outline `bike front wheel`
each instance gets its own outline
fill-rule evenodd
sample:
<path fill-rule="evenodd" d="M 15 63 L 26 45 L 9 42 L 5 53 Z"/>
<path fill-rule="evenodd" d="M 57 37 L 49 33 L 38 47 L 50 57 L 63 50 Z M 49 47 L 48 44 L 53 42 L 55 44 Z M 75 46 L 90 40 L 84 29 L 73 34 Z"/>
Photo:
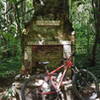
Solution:
<path fill-rule="evenodd" d="M 73 89 L 74 93 L 79 99 L 84 100 L 92 100 L 93 98 L 93 100 L 97 98 L 99 90 L 99 86 L 97 80 L 97 79 L 94 74 L 89 71 L 85 69 L 83 69 L 73 75 L 72 84 L 73 82 Z"/>
<path fill-rule="evenodd" d="M 57 92 L 53 89 L 53 93 L 54 92 L 53 94 L 51 90 L 51 94 L 47 94 L 46 96 L 46 94 L 42 94 L 41 87 L 42 86 L 36 86 L 38 87 L 34 86 L 34 84 L 36 81 L 35 82 L 36 77 L 31 77 L 31 78 L 26 80 L 23 85 L 21 89 L 21 99 L 24 100 L 64 100 L 62 95 L 63 95 L 62 91 L 59 95 L 59 93 L 55 93 Z"/>
<path fill-rule="evenodd" d="M 36 77 L 37 76 L 33 76 L 31 77 L 24 82 L 22 87 L 21 88 L 21 99 L 24 100 L 43 100 L 42 97 L 43 99 L 42 95 L 38 92 L 40 92 L 39 87 L 36 87 L 34 84 L 36 80 L 35 81 Z"/>

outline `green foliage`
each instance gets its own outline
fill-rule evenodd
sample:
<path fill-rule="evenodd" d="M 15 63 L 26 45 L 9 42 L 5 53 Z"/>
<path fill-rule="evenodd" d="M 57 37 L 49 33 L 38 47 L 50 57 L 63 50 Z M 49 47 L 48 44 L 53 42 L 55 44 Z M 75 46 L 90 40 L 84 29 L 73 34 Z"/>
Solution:
<path fill-rule="evenodd" d="M 4 76 L 14 72 L 17 72 L 19 69 L 21 65 L 21 37 L 19 37 L 23 34 L 22 31 L 24 28 L 24 23 L 29 22 L 33 16 L 34 13 L 36 9 L 35 10 L 35 6 L 33 6 L 33 1 L 31 0 L 1 0 L 0 3 L 0 43 L 0 76 L 2 75 Z M 70 18 L 73 24 L 73 26 L 76 32 L 76 53 L 77 51 L 76 61 L 77 63 L 80 59 L 80 58 L 82 59 L 80 63 L 83 65 L 86 63 L 87 63 L 87 56 L 90 56 L 92 45 L 92 44 L 94 41 L 94 36 L 95 38 L 94 31 L 95 33 L 94 26 L 93 9 L 92 10 L 91 0 L 72 0 L 72 4 L 70 12 Z M 37 32 L 40 31 L 48 40 L 55 39 L 50 36 L 52 36 L 56 33 L 55 29 L 49 29 L 48 27 L 44 28 L 34 27 L 33 31 Z M 50 3 L 47 4 L 48 8 L 50 11 L 52 13 L 52 10 L 53 10 L 58 7 L 56 4 L 57 4 L 57 0 L 49 0 Z M 60 7 L 58 12 L 62 9 L 61 2 L 59 2 Z M 44 9 L 44 12 L 47 13 L 47 9 Z M 53 7 L 53 9 L 52 8 L 51 10 L 49 6 Z M 38 37 L 35 39 L 39 39 Z M 38 18 L 41 19 L 42 17 Z M 57 15 L 56 12 L 55 15 Z M 50 16 L 52 17 L 52 14 Z M 55 5 L 51 5 L 52 4 L 53 4 Z M 48 20 L 48 15 L 47 18 Z M 48 32 L 48 37 L 47 35 Z M 41 31 L 42 29 L 42 33 Z M 54 10 L 53 12 L 54 13 Z M 61 12 L 60 13 L 61 15 Z"/>
<path fill-rule="evenodd" d="M 28 0 L 1 0 L 0 3 L 0 76 L 2 75 L 4 76 L 14 72 L 17 72 L 21 66 L 22 62 L 21 63 L 22 55 L 22 47 L 23 43 L 21 38 L 22 38 L 23 31 L 24 27 L 24 23 L 29 21 L 32 17 L 34 12 L 33 2 Z"/>
<path fill-rule="evenodd" d="M 17 57 L 12 57 L 10 58 L 2 58 L 4 59 L 0 61 L 0 78 L 2 76 L 3 77 L 7 77 L 11 75 L 13 76 L 17 74 L 19 71 L 21 64 L 20 59 Z"/>
<path fill-rule="evenodd" d="M 94 21 L 92 11 L 93 11 L 92 7 L 91 2 L 90 0 L 85 1 L 83 0 L 75 2 L 74 2 L 72 6 L 73 6 L 72 9 L 72 15 L 71 13 L 72 17 L 73 26 L 76 32 L 76 39 L 77 37 L 76 42 L 77 42 L 76 45 L 77 43 L 84 44 L 82 43 L 81 42 L 81 41 L 84 42 L 85 46 L 86 45 L 88 44 L 88 40 L 89 38 L 90 42 L 92 42 L 91 37 L 93 37 L 94 33 L 94 25 L 93 27 Z M 80 39 L 84 38 L 83 39 L 83 40 Z"/>
<path fill-rule="evenodd" d="M 14 72 L 16 74 L 19 69 L 19 68 L 21 65 L 21 60 L 20 62 L 21 57 L 21 53 L 20 40 L 18 37 L 17 29 L 17 25 L 15 19 L 14 20 L 15 16 L 14 18 L 13 15 L 14 17 L 13 12 L 8 12 L 6 8 L 7 7 L 6 4 L 7 3 L 15 2 L 15 0 L 11 0 L 6 2 L 5 0 L 1 1 L 0 2 L 0 10 L 1 8 L 0 17 L 0 23 L 1 21 L 0 28 L 0 76 L 9 76 L 7 75 L 12 74 L 12 76 Z M 9 7 L 9 9 L 12 9 L 12 8 Z M 12 17 L 10 16 L 11 14 L 12 16 Z M 11 11 L 13 10 L 9 10 Z"/>
<path fill-rule="evenodd" d="M 73 24 L 73 26 L 76 32 L 76 54 L 77 52 L 76 59 L 76 64 L 82 65 L 85 66 L 83 65 L 87 66 L 85 65 L 89 66 L 88 63 L 89 63 L 89 59 L 87 58 L 91 57 L 92 46 L 95 38 L 95 34 L 93 33 L 95 33 L 94 24 L 94 18 L 92 4 L 92 0 L 82 0 L 76 1 L 76 0 L 72 2 L 72 8 L 70 14 L 70 18 Z M 80 58 L 82 59 L 80 62 Z"/>

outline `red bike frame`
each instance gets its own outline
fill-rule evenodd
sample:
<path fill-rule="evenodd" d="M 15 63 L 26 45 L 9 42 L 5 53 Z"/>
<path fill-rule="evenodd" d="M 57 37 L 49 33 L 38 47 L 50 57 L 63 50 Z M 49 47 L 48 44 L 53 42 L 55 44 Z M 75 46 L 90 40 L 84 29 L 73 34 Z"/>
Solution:
<path fill-rule="evenodd" d="M 45 92 L 43 92 L 39 93 L 45 95 L 52 94 L 56 93 L 58 91 L 59 91 L 59 90 L 62 84 L 63 86 L 65 82 L 63 82 L 64 77 L 68 69 L 72 67 L 73 65 L 72 61 L 71 60 L 67 60 L 64 64 L 52 71 L 47 73 L 47 76 L 50 81 L 51 81 L 52 85 L 56 91 L 56 92 L 55 91 Z M 59 82 L 54 82 L 54 80 L 53 75 L 58 71 L 63 68 L 64 68 L 64 70 Z"/>

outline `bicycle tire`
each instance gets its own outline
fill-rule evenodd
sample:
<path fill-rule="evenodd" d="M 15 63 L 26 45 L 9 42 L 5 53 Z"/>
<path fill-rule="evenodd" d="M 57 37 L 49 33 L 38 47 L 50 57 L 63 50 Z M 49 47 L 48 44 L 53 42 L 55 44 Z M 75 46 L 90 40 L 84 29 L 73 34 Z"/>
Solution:
<path fill-rule="evenodd" d="M 37 91 L 38 89 L 33 85 L 35 81 L 34 79 L 37 77 L 33 76 L 31 77 L 24 82 L 22 87 L 21 88 L 21 99 L 24 100 L 35 100 L 33 99 L 37 100 L 41 100 L 40 97 L 41 99 L 41 95 L 37 93 Z"/>
<path fill-rule="evenodd" d="M 81 100 L 90 100 L 88 99 L 93 98 L 94 95 L 95 97 L 95 99 L 98 95 L 99 91 L 99 85 L 97 81 L 97 79 L 93 73 L 85 69 L 81 69 L 81 70 L 73 75 L 72 80 L 74 94 Z"/>
<path fill-rule="evenodd" d="M 34 85 L 34 81 L 35 77 L 31 77 L 31 78 L 26 80 L 23 85 L 21 89 L 21 99 L 24 100 L 35 100 L 33 99 L 38 100 L 63 100 L 61 95 L 57 93 L 53 94 L 45 95 L 43 95 L 39 93 L 40 89 L 41 88 L 35 87 L 31 84 L 33 83 Z M 29 90 L 29 94 L 26 95 L 25 91 L 28 90 L 27 93 Z M 28 99 L 29 97 L 30 96 L 30 99 Z M 30 94 L 31 94 L 32 95 L 30 95 Z"/>

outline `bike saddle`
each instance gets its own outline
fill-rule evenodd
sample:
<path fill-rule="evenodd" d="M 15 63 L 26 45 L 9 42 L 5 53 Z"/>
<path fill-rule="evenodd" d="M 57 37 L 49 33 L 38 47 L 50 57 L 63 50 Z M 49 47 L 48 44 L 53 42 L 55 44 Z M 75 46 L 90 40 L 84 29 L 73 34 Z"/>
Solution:
<path fill-rule="evenodd" d="M 45 62 L 38 62 L 38 64 L 46 65 L 50 63 L 47 61 Z"/>

